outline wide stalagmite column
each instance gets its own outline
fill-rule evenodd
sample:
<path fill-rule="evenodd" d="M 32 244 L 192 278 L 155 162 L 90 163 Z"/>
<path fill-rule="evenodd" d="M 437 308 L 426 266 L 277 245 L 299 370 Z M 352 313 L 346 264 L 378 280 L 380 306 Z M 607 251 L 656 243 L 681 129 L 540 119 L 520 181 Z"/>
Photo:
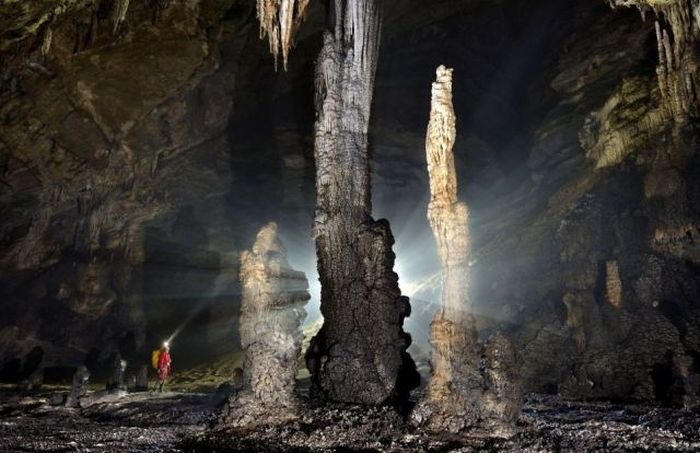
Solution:
<path fill-rule="evenodd" d="M 307 279 L 303 272 L 292 270 L 287 261 L 286 251 L 277 236 L 277 224 L 271 223 L 262 228 L 258 234 L 253 249 L 242 253 L 240 273 L 242 291 L 240 321 L 240 336 L 245 355 L 242 391 L 230 398 L 222 414 L 221 423 L 230 426 L 249 426 L 257 424 L 283 422 L 298 416 L 298 404 L 295 394 L 295 378 L 301 353 L 303 335 L 300 326 L 306 314 L 303 308 L 309 298 Z"/>
<path fill-rule="evenodd" d="M 313 340 L 307 356 L 307 364 L 312 375 L 315 390 L 331 400 L 375 405 L 405 395 L 415 375 L 415 366 L 406 351 L 411 339 L 402 329 L 403 321 L 410 311 L 409 299 L 401 296 L 397 275 L 393 272 L 394 258 L 392 247 L 394 241 L 387 220 L 376 221 L 371 218 L 370 179 L 367 146 L 367 137 L 381 23 L 381 0 L 333 0 L 329 9 L 329 30 L 325 32 L 316 70 L 316 97 L 318 118 L 315 128 L 316 181 L 317 199 L 314 228 L 322 293 L 321 310 L 324 317 L 324 327 Z"/>
<path fill-rule="evenodd" d="M 442 265 L 442 305 L 431 324 L 432 365 L 433 372 L 424 397 L 412 415 L 414 421 L 433 430 L 458 432 L 475 427 L 491 427 L 496 435 L 504 433 L 506 428 L 516 420 L 519 413 L 521 393 L 513 345 L 502 335 L 495 335 L 485 347 L 479 343 L 469 295 L 469 263 L 471 254 L 468 223 L 468 207 L 457 200 L 457 182 L 453 150 L 456 135 L 455 118 L 452 101 L 452 70 L 441 66 L 437 69 L 437 77 L 432 86 L 431 110 L 426 142 L 426 152 L 431 194 L 427 215 L 436 240 Z"/>

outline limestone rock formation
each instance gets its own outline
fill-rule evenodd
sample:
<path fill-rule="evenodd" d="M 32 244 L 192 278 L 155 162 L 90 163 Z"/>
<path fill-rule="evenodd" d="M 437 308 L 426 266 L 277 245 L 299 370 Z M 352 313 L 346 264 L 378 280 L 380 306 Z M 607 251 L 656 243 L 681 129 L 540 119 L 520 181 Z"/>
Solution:
<path fill-rule="evenodd" d="M 655 15 L 655 27 L 658 55 L 657 75 L 659 88 L 663 97 L 665 106 L 677 121 L 683 121 L 687 116 L 696 117 L 700 114 L 700 96 L 698 92 L 700 81 L 699 59 L 697 49 L 700 38 L 700 1 L 696 0 L 608 0 L 613 7 L 626 6 L 634 6 L 638 8 L 645 19 L 648 12 Z"/>
<path fill-rule="evenodd" d="M 242 253 L 240 277 L 242 286 L 242 299 L 240 319 L 240 336 L 245 355 L 242 391 L 232 395 L 221 416 L 221 423 L 230 426 L 247 426 L 255 424 L 286 421 L 297 416 L 298 403 L 295 394 L 295 378 L 301 353 L 303 335 L 300 327 L 306 315 L 303 307 L 309 298 L 307 280 L 303 273 L 291 269 L 287 261 L 286 252 L 277 235 L 277 224 L 269 223 L 262 228 L 251 251 L 246 251 Z"/>
<path fill-rule="evenodd" d="M 618 308 L 622 305 L 622 283 L 620 279 L 619 271 L 617 261 L 608 261 L 606 264 L 606 289 L 608 302 L 615 307 Z"/>
<path fill-rule="evenodd" d="M 392 250 L 394 241 L 387 220 L 375 221 L 371 216 L 370 179 L 367 136 L 378 51 L 383 2 L 376 0 L 361 0 L 350 2 L 335 0 L 331 4 L 334 15 L 323 37 L 323 46 L 317 61 L 316 74 L 316 107 L 318 115 L 315 127 L 316 185 L 317 198 L 313 232 L 316 242 L 319 275 L 322 289 L 321 303 L 324 325 L 312 342 L 307 355 L 307 362 L 315 388 L 331 400 L 367 404 L 379 404 L 391 398 L 404 397 L 416 368 L 406 352 L 411 337 L 402 330 L 403 319 L 411 313 L 408 298 L 401 295 L 397 275 L 393 270 L 395 256 Z"/>
<path fill-rule="evenodd" d="M 479 342 L 469 294 L 469 263 L 471 252 L 468 223 L 468 207 L 457 200 L 457 182 L 453 150 L 456 134 L 455 117 L 452 102 L 452 70 L 440 65 L 436 72 L 437 77 L 432 86 L 431 110 L 426 142 L 426 149 L 431 195 L 428 211 L 428 218 L 436 240 L 443 270 L 442 287 L 442 307 L 432 320 L 430 341 L 433 348 L 432 366 L 433 370 L 424 399 L 415 410 L 413 417 L 414 421 L 431 429 L 458 432 L 477 426 L 490 429 L 494 435 L 509 435 L 515 422 L 519 416 L 522 403 L 522 391 L 516 350 L 510 341 L 501 334 L 495 334 L 484 348 Z"/>
<path fill-rule="evenodd" d="M 289 53 L 294 44 L 294 39 L 297 32 L 304 20 L 310 0 L 257 0 L 257 15 L 260 22 L 260 32 L 261 38 L 268 37 L 270 49 L 275 61 L 276 67 L 279 54 L 282 53 L 283 67 L 287 70 Z"/>
<path fill-rule="evenodd" d="M 73 377 L 71 390 L 65 402 L 65 407 L 75 408 L 80 407 L 82 398 L 86 390 L 85 386 L 90 378 L 90 371 L 84 366 L 80 366 L 75 372 Z"/>
<path fill-rule="evenodd" d="M 109 377 L 107 381 L 106 388 L 109 391 L 117 391 L 122 390 L 125 386 L 125 371 L 127 366 L 127 362 L 121 358 L 121 356 L 117 353 L 112 357 L 111 364 L 111 368 Z"/>
<path fill-rule="evenodd" d="M 312 248 L 303 227 L 314 210 L 313 108 L 312 68 L 322 40 L 325 1 L 309 1 L 304 29 L 296 37 L 289 73 L 276 72 L 260 34 L 252 0 L 130 1 L 124 21 L 114 34 L 115 0 L 0 1 L 0 352 L 0 376 L 14 383 L 32 375 L 31 351 L 40 348 L 47 385 L 60 369 L 86 363 L 96 377 L 113 351 L 136 365 L 196 307 L 203 303 L 202 330 L 189 327 L 180 338 L 176 368 L 181 371 L 221 345 L 234 349 L 237 323 L 228 322 L 238 311 L 238 257 L 243 244 L 257 232 L 260 220 L 272 212 L 286 227 L 299 227 L 299 247 Z M 668 383 L 686 379 L 687 396 L 696 395 L 700 360 L 700 166 L 697 123 L 671 114 L 659 82 L 659 41 L 667 33 L 674 62 L 692 61 L 694 51 L 675 59 L 676 34 L 661 7 L 684 2 L 649 0 L 645 22 L 634 8 L 615 8 L 596 0 L 435 0 L 398 0 L 385 3 L 381 61 L 376 78 L 369 135 L 372 145 L 373 213 L 391 218 L 401 257 L 402 289 L 408 292 L 413 264 L 433 239 L 416 207 L 427 186 L 423 153 L 415 153 L 426 143 L 420 95 L 437 54 L 449 57 L 465 88 L 455 91 L 455 103 L 465 109 L 454 154 L 472 219 L 472 304 L 479 328 L 508 323 L 524 362 L 523 373 L 528 391 L 564 394 L 569 397 L 663 400 L 669 396 Z M 616 260 L 623 302 L 618 309 L 608 302 L 606 265 Z M 412 293 L 414 312 L 426 311 L 422 331 L 432 317 L 419 300 L 438 300 L 440 275 L 430 278 L 430 295 Z M 690 357 L 688 377 L 672 362 L 686 363 Z M 691 38 L 693 28 L 678 27 Z M 429 337 L 416 329 L 414 339 Z M 468 164 L 459 160 L 468 149 Z"/>
<path fill-rule="evenodd" d="M 147 353 L 151 343 L 176 327 L 162 323 L 162 312 L 173 314 L 169 322 L 177 324 L 191 310 L 192 292 L 199 297 L 213 289 L 216 271 L 203 276 L 200 270 L 227 267 L 237 272 L 237 263 L 225 263 L 223 243 L 230 247 L 233 225 L 224 211 L 201 202 L 213 189 L 224 196 L 231 183 L 227 159 L 228 146 L 225 136 L 233 89 L 231 81 L 246 42 L 258 42 L 250 6 L 226 13 L 238 0 L 218 2 L 123 1 L 68 0 L 59 2 L 3 2 L 0 6 L 0 214 L 0 298 L 7 322 L 0 323 L 0 371 L 38 346 L 45 350 L 45 367 L 76 367 L 91 353 L 102 363 L 115 351 L 130 361 Z M 183 240 L 173 238 L 173 224 L 185 206 L 195 204 L 208 214 L 190 216 L 205 226 L 205 239 L 192 246 L 190 234 Z M 156 271 L 166 262 L 180 261 L 166 272 Z M 152 276 L 167 274 L 165 285 L 155 283 Z M 233 306 L 229 299 L 217 306 Z M 214 228 L 206 225 L 210 214 Z M 168 247 L 155 245 L 167 241 Z"/>
<path fill-rule="evenodd" d="M 134 380 L 134 386 L 133 391 L 138 392 L 148 391 L 148 367 L 145 365 L 141 365 L 139 368 Z"/>

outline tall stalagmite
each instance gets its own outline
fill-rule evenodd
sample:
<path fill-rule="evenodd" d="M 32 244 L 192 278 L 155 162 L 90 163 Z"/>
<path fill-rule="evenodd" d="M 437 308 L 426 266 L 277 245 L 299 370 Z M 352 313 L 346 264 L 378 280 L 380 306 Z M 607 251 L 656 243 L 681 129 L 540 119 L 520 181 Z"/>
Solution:
<path fill-rule="evenodd" d="M 317 62 L 316 89 L 318 119 L 315 128 L 316 187 L 317 197 L 314 228 L 322 293 L 321 309 L 325 325 L 314 339 L 307 355 L 307 364 L 313 376 L 314 388 L 327 398 L 338 401 L 368 404 L 377 404 L 393 398 L 404 396 L 415 377 L 415 366 L 406 352 L 411 337 L 402 330 L 403 319 L 411 313 L 408 298 L 401 296 L 397 275 L 394 271 L 393 237 L 387 220 L 376 221 L 371 217 L 370 180 L 367 145 L 367 133 L 379 44 L 382 2 L 378 0 L 331 1 L 329 30 L 324 33 L 322 49 Z"/>
<path fill-rule="evenodd" d="M 426 153 L 430 182 L 431 197 L 428 209 L 428 218 L 436 240 L 443 270 L 442 287 L 442 307 L 431 322 L 431 336 L 433 373 L 424 398 L 413 414 L 414 421 L 431 429 L 458 432 L 477 426 L 492 428 L 495 434 L 508 434 L 520 411 L 522 396 L 514 347 L 510 341 L 500 334 L 495 335 L 484 348 L 479 343 L 469 295 L 469 263 L 471 254 L 468 224 L 468 207 L 457 200 L 457 180 L 454 162 L 453 146 L 456 138 L 455 117 L 452 102 L 452 70 L 441 66 L 436 71 L 437 77 L 432 86 L 431 110 L 426 142 Z"/>
<path fill-rule="evenodd" d="M 296 417 L 298 404 L 294 392 L 297 367 L 300 358 L 303 336 L 300 326 L 306 314 L 303 307 L 309 298 L 307 281 L 304 273 L 291 269 L 287 261 L 285 249 L 277 237 L 277 227 L 275 223 L 270 223 L 262 228 L 258 234 L 253 249 L 242 253 L 240 274 L 242 290 L 240 321 L 241 344 L 245 352 L 243 391 L 231 397 L 222 415 L 222 423 L 231 426 L 246 426 L 262 423 L 280 422 Z"/>

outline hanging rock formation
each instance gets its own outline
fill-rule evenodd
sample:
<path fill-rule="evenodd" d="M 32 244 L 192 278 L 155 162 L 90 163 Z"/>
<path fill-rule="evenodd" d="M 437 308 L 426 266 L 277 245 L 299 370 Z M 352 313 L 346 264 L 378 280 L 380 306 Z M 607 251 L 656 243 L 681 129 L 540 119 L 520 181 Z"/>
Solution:
<path fill-rule="evenodd" d="M 263 38 L 267 35 L 269 42 L 271 54 L 273 54 L 276 67 L 279 54 L 282 54 L 284 69 L 287 69 L 289 52 L 293 46 L 296 33 L 304 20 L 310 0 L 257 0 L 257 15 L 260 22 L 260 37 Z"/>
<path fill-rule="evenodd" d="M 431 343 L 433 347 L 433 373 L 424 398 L 413 414 L 414 421 L 434 430 L 458 432 L 477 426 L 492 429 L 494 435 L 509 435 L 519 415 L 522 402 L 522 392 L 516 354 L 513 344 L 501 334 L 494 335 L 484 347 L 479 343 L 469 295 L 469 262 L 471 253 L 468 224 L 468 207 L 457 200 L 457 181 L 454 162 L 453 147 L 456 135 L 454 110 L 452 104 L 452 70 L 440 65 L 437 70 L 437 79 L 432 88 L 431 112 L 426 142 L 426 148 L 431 194 L 428 210 L 428 218 L 436 239 L 443 269 L 442 290 L 442 307 L 431 322 Z"/>
<path fill-rule="evenodd" d="M 303 335 L 300 326 L 306 315 L 303 307 L 309 298 L 307 281 L 303 272 L 292 270 L 287 262 L 286 251 L 277 236 L 277 225 L 271 222 L 261 229 L 252 250 L 242 252 L 240 277 L 242 288 L 240 323 L 241 344 L 245 352 L 245 365 L 242 391 L 232 396 L 224 410 L 221 423 L 231 426 L 247 426 L 260 423 L 271 423 L 292 419 L 297 415 L 297 402 L 294 394 L 295 378 L 303 340 Z"/>
<path fill-rule="evenodd" d="M 325 325 L 314 339 L 307 354 L 307 365 L 311 373 L 315 390 L 320 390 L 322 395 L 336 401 L 369 404 L 378 404 L 392 398 L 405 396 L 411 380 L 415 380 L 415 366 L 406 352 L 411 337 L 402 330 L 403 319 L 411 313 L 408 298 L 401 296 L 397 275 L 394 271 L 393 237 L 387 220 L 376 221 L 371 217 L 370 180 L 367 146 L 367 134 L 379 43 L 382 2 L 373 0 L 348 2 L 336 0 L 334 4 L 334 22 L 331 30 L 325 32 L 323 46 L 317 62 L 316 87 L 318 117 L 315 132 L 316 183 L 317 199 L 314 228 L 322 293 L 321 308 Z"/>
<path fill-rule="evenodd" d="M 697 47 L 700 40 L 700 0 L 609 0 L 612 7 L 633 6 L 638 7 L 644 19 L 652 11 L 656 17 L 655 26 L 659 61 L 657 67 L 658 82 L 665 106 L 677 121 L 682 121 L 689 116 L 696 117 L 700 114 L 700 77 Z"/>

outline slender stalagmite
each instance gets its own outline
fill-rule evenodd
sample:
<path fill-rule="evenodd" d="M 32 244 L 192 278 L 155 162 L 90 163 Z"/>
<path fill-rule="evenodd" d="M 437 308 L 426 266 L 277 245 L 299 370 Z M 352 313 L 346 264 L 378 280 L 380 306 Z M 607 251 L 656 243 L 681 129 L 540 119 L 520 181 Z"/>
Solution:
<path fill-rule="evenodd" d="M 292 270 L 287 261 L 285 249 L 277 237 L 277 227 L 274 222 L 263 227 L 258 234 L 253 249 L 242 253 L 240 273 L 242 291 L 240 321 L 241 344 L 245 352 L 245 359 L 242 391 L 232 396 L 224 409 L 221 419 L 222 424 L 230 426 L 249 426 L 261 423 L 276 423 L 295 418 L 298 414 L 298 403 L 294 393 L 296 376 L 303 338 L 300 326 L 306 314 L 303 308 L 309 298 L 307 281 L 303 272 Z"/>
<path fill-rule="evenodd" d="M 435 316 L 431 324 L 431 344 L 433 348 L 433 372 L 424 398 L 413 413 L 414 421 L 431 429 L 458 432 L 478 426 L 493 428 L 493 434 L 508 434 L 508 428 L 518 417 L 520 405 L 520 387 L 516 369 L 515 348 L 503 335 L 494 335 L 485 348 L 479 343 L 469 295 L 469 263 L 471 254 L 468 223 L 469 212 L 467 206 L 457 200 L 457 182 L 453 150 L 456 136 L 455 117 L 452 101 L 452 70 L 441 66 L 436 71 L 437 77 L 432 86 L 431 112 L 426 141 L 426 153 L 431 195 L 427 215 L 436 240 L 443 270 L 441 309 Z"/>
<path fill-rule="evenodd" d="M 376 221 L 371 217 L 370 182 L 367 143 L 370 109 L 379 44 L 382 2 L 378 0 L 332 0 L 329 10 L 329 29 L 325 32 L 316 70 L 316 100 L 318 116 L 315 128 L 316 183 L 317 197 L 314 228 L 322 293 L 321 310 L 324 317 L 324 326 L 312 342 L 306 357 L 315 390 L 330 400 L 377 405 L 390 399 L 405 397 L 415 378 L 415 366 L 406 352 L 411 337 L 402 330 L 403 320 L 411 312 L 408 298 L 402 297 L 394 270 L 393 238 L 387 220 Z"/>

